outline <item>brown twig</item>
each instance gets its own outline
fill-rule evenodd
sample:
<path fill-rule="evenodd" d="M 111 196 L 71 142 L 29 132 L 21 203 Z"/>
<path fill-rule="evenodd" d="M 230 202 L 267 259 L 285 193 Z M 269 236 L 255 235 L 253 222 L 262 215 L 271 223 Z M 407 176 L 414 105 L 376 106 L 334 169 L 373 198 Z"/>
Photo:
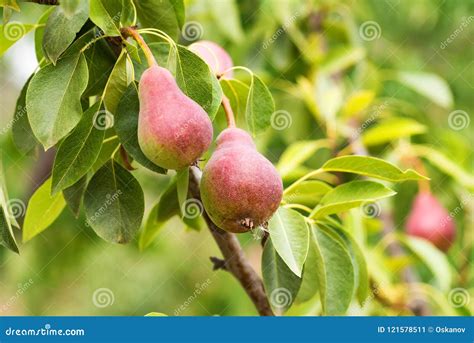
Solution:
<path fill-rule="evenodd" d="M 59 5 L 59 1 L 57 0 L 29 0 L 26 2 L 31 2 L 43 5 Z"/>
<path fill-rule="evenodd" d="M 265 316 L 273 316 L 274 314 L 271 308 L 267 297 L 265 293 L 262 281 L 247 260 L 237 238 L 234 234 L 224 231 L 217 227 L 211 220 L 204 210 L 203 216 L 212 235 L 223 255 L 225 269 L 231 273 L 240 283 L 254 304 L 260 315 Z M 190 174 L 189 190 L 192 197 L 196 199 L 200 200 L 200 191 L 199 184 L 201 176 L 201 171 L 195 167 L 191 167 Z"/>

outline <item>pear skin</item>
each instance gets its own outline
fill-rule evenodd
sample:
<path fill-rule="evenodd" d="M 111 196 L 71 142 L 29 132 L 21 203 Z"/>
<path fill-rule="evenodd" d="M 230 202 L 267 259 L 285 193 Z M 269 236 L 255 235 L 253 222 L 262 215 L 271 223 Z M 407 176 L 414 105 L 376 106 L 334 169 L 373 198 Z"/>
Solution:
<path fill-rule="evenodd" d="M 219 45 L 211 41 L 202 40 L 194 43 L 189 46 L 189 50 L 190 50 L 196 54 L 208 64 L 211 70 L 215 75 L 220 76 L 223 74 L 223 78 L 233 78 L 233 72 L 229 71 L 224 74 L 223 73 L 234 66 L 232 59 L 225 49 Z"/>

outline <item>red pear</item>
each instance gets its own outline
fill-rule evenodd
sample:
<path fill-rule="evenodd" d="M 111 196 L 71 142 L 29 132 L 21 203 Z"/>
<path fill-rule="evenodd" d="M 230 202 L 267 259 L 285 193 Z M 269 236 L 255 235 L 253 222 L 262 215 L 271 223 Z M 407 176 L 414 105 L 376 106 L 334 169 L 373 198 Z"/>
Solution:
<path fill-rule="evenodd" d="M 221 76 L 227 70 L 233 67 L 233 63 L 232 59 L 225 49 L 219 45 L 211 41 L 202 40 L 194 43 L 189 46 L 189 49 L 203 59 L 210 67 L 211 71 L 218 76 Z M 233 74 L 232 71 L 227 71 L 223 77 L 224 78 L 232 78 Z"/>
<path fill-rule="evenodd" d="M 139 144 L 145 156 L 157 165 L 167 169 L 181 169 L 194 163 L 208 148 L 212 140 L 213 131 L 211 122 L 207 114 L 200 105 L 184 94 L 180 89 L 171 73 L 166 69 L 155 65 L 147 69 L 142 75 L 139 86 L 139 93 L 140 107 L 138 129 L 138 138 Z"/>
<path fill-rule="evenodd" d="M 420 237 L 428 240 L 443 251 L 447 251 L 451 246 L 455 237 L 455 225 L 451 216 L 448 212 L 430 192 L 420 192 L 416 197 L 413 203 L 411 211 L 406 224 L 407 232 L 410 235 Z"/>
<path fill-rule="evenodd" d="M 217 146 L 215 151 L 205 167 L 201 182 L 201 195 L 204 206 L 212 221 L 220 228 L 235 233 L 245 232 L 266 222 L 278 208 L 281 201 L 283 189 L 281 178 L 272 163 L 257 151 L 253 140 L 246 131 L 236 128 L 226 128 L 217 139 Z"/>

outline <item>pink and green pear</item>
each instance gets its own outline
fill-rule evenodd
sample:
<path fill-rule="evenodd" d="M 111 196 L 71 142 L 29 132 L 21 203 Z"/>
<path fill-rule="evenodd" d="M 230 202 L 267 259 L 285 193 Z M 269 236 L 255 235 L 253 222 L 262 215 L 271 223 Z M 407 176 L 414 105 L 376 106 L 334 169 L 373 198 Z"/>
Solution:
<path fill-rule="evenodd" d="M 253 228 L 261 225 L 268 221 L 279 206 L 282 198 L 283 187 L 281 178 L 272 163 L 257 151 L 254 143 L 247 131 L 232 127 L 224 130 L 217 139 L 217 147 L 204 169 L 201 184 L 201 197 L 205 208 L 212 221 L 220 228 L 230 232 L 239 233 L 248 231 Z"/>
<path fill-rule="evenodd" d="M 208 148 L 212 141 L 213 131 L 212 124 L 207 114 L 200 105 L 184 94 L 178 86 L 173 76 L 167 69 L 154 65 L 146 70 L 142 75 L 139 86 L 139 95 L 140 107 L 138 127 L 138 138 L 139 144 L 145 156 L 157 165 L 164 168 L 178 170 L 191 165 L 197 161 Z"/>
<path fill-rule="evenodd" d="M 232 71 L 226 71 L 234 66 L 232 59 L 225 49 L 219 45 L 211 41 L 202 40 L 194 43 L 189 46 L 189 49 L 203 59 L 209 66 L 211 70 L 215 74 L 219 77 L 228 78 L 232 78 L 233 74 Z"/>
<path fill-rule="evenodd" d="M 406 228 L 409 235 L 420 237 L 429 241 L 441 250 L 446 251 L 450 248 L 455 238 L 456 231 L 454 222 L 451 216 L 448 212 L 430 192 L 423 191 L 419 193 L 414 200 L 411 211 L 407 221 Z"/>

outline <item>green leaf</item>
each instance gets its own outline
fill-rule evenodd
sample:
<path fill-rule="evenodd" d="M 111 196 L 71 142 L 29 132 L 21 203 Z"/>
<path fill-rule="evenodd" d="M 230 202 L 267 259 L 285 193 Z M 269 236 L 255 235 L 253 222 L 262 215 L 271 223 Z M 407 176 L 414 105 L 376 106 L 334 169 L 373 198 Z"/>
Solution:
<path fill-rule="evenodd" d="M 133 0 L 137 9 L 138 18 L 143 27 L 154 28 L 162 30 L 175 39 L 179 37 L 180 30 L 184 23 L 185 17 L 185 8 L 182 0 Z"/>
<path fill-rule="evenodd" d="M 222 100 L 222 90 L 219 83 L 216 78 L 210 70 L 208 65 L 200 58 L 195 54 L 186 48 L 178 45 L 178 53 L 176 57 L 176 79 L 179 86 L 185 94 L 198 103 L 209 115 L 212 121 L 216 114 Z"/>
<path fill-rule="evenodd" d="M 420 238 L 409 236 L 400 236 L 400 239 L 430 270 L 434 276 L 435 282 L 440 289 L 445 292 L 450 291 L 453 277 L 450 265 L 445 254 L 439 250 L 429 242 Z"/>
<path fill-rule="evenodd" d="M 466 171 L 453 161 L 445 155 L 437 150 L 431 148 L 426 146 L 420 145 L 412 145 L 413 150 L 420 156 L 424 157 L 431 163 L 440 170 L 446 174 L 450 176 L 464 186 L 470 189 L 474 189 L 474 176 Z"/>
<path fill-rule="evenodd" d="M 68 17 L 61 6 L 56 7 L 54 11 L 49 16 L 45 27 L 42 41 L 42 45 L 44 56 L 50 60 L 54 65 L 59 57 L 75 39 L 77 34 L 88 18 L 88 7 L 86 1 L 82 1 L 78 10 L 72 17 Z"/>
<path fill-rule="evenodd" d="M 144 195 L 141 187 L 137 180 L 124 168 L 115 161 L 110 160 L 94 174 L 88 185 L 84 199 L 84 205 L 87 222 L 101 238 L 109 242 L 122 244 L 130 242 L 134 238 L 140 227 L 144 212 Z"/>
<path fill-rule="evenodd" d="M 330 191 L 333 188 L 324 182 L 315 180 L 308 181 L 304 181 L 291 188 L 288 192 L 284 194 L 283 200 L 288 203 L 299 204 L 310 207 L 312 208 L 318 204 L 324 195 Z"/>
<path fill-rule="evenodd" d="M 23 243 L 34 237 L 49 227 L 54 222 L 64 209 L 66 203 L 61 192 L 53 196 L 50 194 L 51 184 L 51 178 L 37 189 L 30 199 L 28 204 L 23 227 Z"/>
<path fill-rule="evenodd" d="M 259 77 L 253 74 L 248 95 L 246 110 L 246 121 L 249 130 L 254 136 L 267 128 L 270 124 L 272 115 L 275 110 L 275 106 L 273 98 L 267 87 Z"/>
<path fill-rule="evenodd" d="M 166 174 L 166 170 L 156 165 L 145 156 L 141 150 L 138 141 L 137 133 L 138 127 L 139 103 L 138 92 L 135 84 L 131 83 L 128 87 L 122 97 L 117 108 L 117 112 L 115 115 L 115 122 L 114 127 L 121 142 L 127 152 L 140 164 L 149 169 L 162 174 Z"/>
<path fill-rule="evenodd" d="M 63 196 L 67 204 L 77 219 L 78 218 L 83 196 L 84 196 L 87 184 L 87 175 L 85 175 L 71 186 L 63 190 Z"/>
<path fill-rule="evenodd" d="M 161 202 L 159 201 L 154 205 L 149 213 L 143 229 L 140 234 L 139 241 L 139 248 L 141 251 L 147 248 L 152 242 L 158 234 L 160 229 L 161 229 L 167 221 L 157 221 L 157 212 Z"/>
<path fill-rule="evenodd" d="M 270 220 L 268 227 L 271 239 L 274 247 L 282 259 L 295 274 L 300 277 L 307 254 L 309 241 L 308 230 L 304 217 L 296 211 L 288 208 L 280 207 Z"/>
<path fill-rule="evenodd" d="M 8 196 L 6 188 L 4 182 L 5 178 L 1 161 L 0 162 L 0 245 L 5 247 L 14 252 L 19 253 L 19 250 L 14 235 L 12 228 L 12 217 L 8 201 Z"/>
<path fill-rule="evenodd" d="M 30 24 L 24 24 L 20 22 L 16 21 L 11 21 L 4 25 L 0 25 L 0 56 L 4 54 L 11 46 L 27 34 L 36 27 L 36 25 Z"/>
<path fill-rule="evenodd" d="M 360 113 L 364 112 L 373 101 L 376 95 L 376 93 L 372 90 L 360 90 L 351 94 L 347 99 L 342 110 L 342 115 L 346 118 L 350 118 L 355 116 L 357 117 Z"/>
<path fill-rule="evenodd" d="M 277 169 L 283 178 L 293 171 L 297 167 L 314 155 L 316 151 L 322 148 L 329 148 L 329 141 L 321 139 L 322 140 L 302 141 L 296 142 L 288 146 L 281 156 L 277 165 Z"/>
<path fill-rule="evenodd" d="M 77 126 L 72 132 L 60 145 L 55 158 L 52 175 L 52 195 L 74 184 L 82 178 L 90 169 L 98 157 L 102 144 L 105 132 L 101 126 L 96 123 L 99 112 L 100 104 L 99 102 L 88 109 Z"/>
<path fill-rule="evenodd" d="M 353 267 L 350 255 L 346 248 L 336 239 L 323 231 L 313 227 L 311 238 L 310 249 L 315 249 L 317 257 L 321 259 L 317 266 L 305 266 L 305 268 L 317 268 L 318 272 L 319 288 L 323 312 L 328 315 L 340 315 L 346 312 L 351 302 L 354 291 L 355 280 Z"/>
<path fill-rule="evenodd" d="M 187 167 L 183 169 L 178 171 L 177 172 L 177 193 L 179 208 L 181 212 L 185 205 L 184 205 L 187 199 L 188 188 L 189 182 L 189 168 Z"/>
<path fill-rule="evenodd" d="M 323 281 L 319 280 L 321 278 L 325 279 L 324 272 L 325 272 L 321 254 L 318 247 L 315 247 L 315 240 L 311 237 L 313 234 L 310 229 L 310 235 L 309 239 L 308 252 L 303 270 L 302 277 L 302 282 L 295 301 L 296 303 L 300 303 L 305 302 L 313 298 L 317 293 L 320 285 Z"/>
<path fill-rule="evenodd" d="M 16 11 L 20 11 L 20 7 L 18 5 L 16 0 L 1 0 L 0 3 L 0 7 L 3 7 L 4 9 L 4 10 L 8 8 Z"/>
<path fill-rule="evenodd" d="M 322 225 L 318 222 L 320 228 L 330 235 L 332 234 L 334 238 L 338 238 L 340 242 L 349 252 L 353 262 L 357 299 L 362 306 L 368 295 L 369 289 L 369 277 L 366 259 L 362 250 L 356 241 L 348 231 L 346 231 L 339 223 L 335 228 L 333 221 L 332 222 Z"/>
<path fill-rule="evenodd" d="M 364 131 L 361 138 L 365 146 L 370 146 L 388 143 L 401 138 L 408 137 L 426 132 L 426 127 L 414 120 L 407 118 L 390 118 L 375 125 Z"/>
<path fill-rule="evenodd" d="M 222 78 L 218 81 L 221 83 L 222 90 L 229 100 L 235 116 L 238 118 L 244 118 L 245 116 L 246 107 L 249 90 L 249 86 L 239 80 Z"/>
<path fill-rule="evenodd" d="M 409 180 L 429 180 L 426 177 L 419 174 L 415 171 L 410 169 L 403 171 L 391 164 L 383 160 L 374 157 L 366 156 L 351 155 L 349 156 L 344 156 L 335 158 L 328 161 L 322 166 L 322 170 L 330 172 L 344 172 L 357 174 L 371 177 L 393 182 L 397 182 Z"/>
<path fill-rule="evenodd" d="M 34 34 L 34 42 L 36 58 L 41 67 L 47 64 L 47 60 L 44 57 L 42 44 L 45 30 L 46 23 L 51 13 L 55 10 L 55 6 L 52 6 L 45 11 L 44 11 L 38 20 L 36 28 Z"/>
<path fill-rule="evenodd" d="M 127 67 L 128 61 L 127 54 L 125 49 L 123 49 L 121 54 L 116 63 L 109 77 L 106 85 L 103 92 L 103 99 L 106 109 L 114 115 L 116 113 L 118 104 L 123 97 L 124 93 L 127 88 L 129 81 Z"/>
<path fill-rule="evenodd" d="M 357 207 L 369 202 L 374 202 L 380 199 L 395 195 L 396 192 L 385 186 L 379 183 L 370 181 L 353 181 L 341 185 L 328 192 L 321 200 L 320 204 L 313 211 L 310 216 L 312 218 L 321 218 L 332 214 L 346 211 L 352 208 Z"/>
<path fill-rule="evenodd" d="M 22 153 L 27 154 L 33 150 L 38 143 L 32 131 L 30 124 L 28 120 L 26 102 L 26 93 L 32 77 L 32 75 L 25 84 L 22 89 L 19 97 L 17 101 L 16 106 L 15 112 L 12 123 L 12 135 L 13 141 L 15 145 Z"/>
<path fill-rule="evenodd" d="M 448 108 L 452 107 L 453 103 L 453 97 L 449 86 L 445 80 L 435 74 L 420 72 L 398 72 L 396 76 L 396 80 L 427 98 L 441 107 Z"/>
<path fill-rule="evenodd" d="M 151 312 L 145 315 L 146 316 L 150 316 L 154 317 L 152 316 L 166 317 L 167 315 L 162 313 L 156 312 Z"/>
<path fill-rule="evenodd" d="M 301 284 L 301 279 L 292 272 L 281 258 L 274 248 L 271 239 L 267 239 L 262 256 L 262 271 L 264 287 L 272 308 L 279 313 L 285 312 L 292 304 L 295 299 Z"/>
<path fill-rule="evenodd" d="M 117 137 L 109 137 L 103 141 L 102 146 L 97 159 L 91 168 L 93 173 L 94 173 L 102 167 L 105 163 L 109 161 L 112 155 L 119 147 L 120 143 Z"/>
<path fill-rule="evenodd" d="M 87 65 L 83 54 L 72 56 L 59 60 L 56 66 L 49 65 L 41 69 L 32 79 L 27 91 L 26 100 L 29 121 L 36 137 L 43 145 L 47 149 L 54 145 L 71 131 L 78 123 L 82 115 L 82 109 L 80 99 L 87 85 L 88 77 Z"/>
<path fill-rule="evenodd" d="M 331 75 L 342 72 L 346 69 L 358 63 L 366 57 L 366 49 L 359 47 L 349 47 L 345 46 L 337 49 L 337 47 L 329 50 L 330 52 L 324 61 L 321 66 L 321 71 L 328 75 Z"/>
<path fill-rule="evenodd" d="M 89 14 L 90 18 L 105 34 L 113 36 L 121 36 L 120 28 L 132 24 L 130 17 L 130 9 L 132 8 L 129 0 L 89 0 Z"/>

